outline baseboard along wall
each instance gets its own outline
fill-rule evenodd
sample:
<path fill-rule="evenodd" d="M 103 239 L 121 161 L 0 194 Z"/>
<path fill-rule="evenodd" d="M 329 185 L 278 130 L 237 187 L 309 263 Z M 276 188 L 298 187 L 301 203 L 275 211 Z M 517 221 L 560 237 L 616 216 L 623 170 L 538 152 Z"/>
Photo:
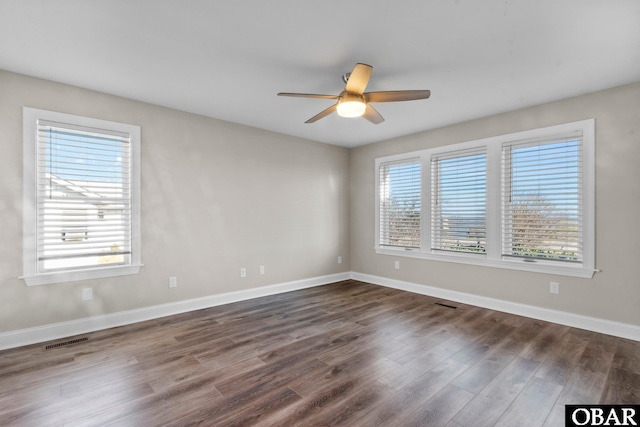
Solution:
<path fill-rule="evenodd" d="M 382 286 L 434 297 L 508 313 L 546 321 L 614 336 L 640 341 L 640 326 L 618 322 L 545 308 L 459 292 L 431 286 L 396 280 L 384 277 L 352 272 L 351 277 L 352 279 Z"/>
<path fill-rule="evenodd" d="M 251 299 L 337 282 L 350 279 L 350 272 L 341 273 L 310 278 L 262 287 L 214 295 L 141 308 L 46 325 L 2 333 L 0 333 L 0 350 L 34 344 L 68 337 L 149 320 Z"/>
<path fill-rule="evenodd" d="M 136 309 L 13 331 L 0 333 L 0 350 L 45 342 L 110 328 L 236 302 L 333 283 L 350 279 L 476 306 L 565 325 L 619 337 L 640 341 L 640 326 L 628 324 L 522 304 L 424 285 L 356 272 L 347 272 L 293 281 L 274 285 L 232 292 Z"/>

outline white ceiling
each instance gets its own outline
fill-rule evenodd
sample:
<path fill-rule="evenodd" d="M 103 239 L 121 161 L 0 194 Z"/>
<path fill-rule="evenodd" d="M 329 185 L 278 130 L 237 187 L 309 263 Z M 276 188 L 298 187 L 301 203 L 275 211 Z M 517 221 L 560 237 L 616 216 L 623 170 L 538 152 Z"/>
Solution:
<path fill-rule="evenodd" d="M 338 145 L 351 147 L 633 82 L 640 81 L 640 0 L 325 0 L 321 1 L 283 0 L 0 0 L 0 68 L 238 123 Z M 415 89 L 431 89 L 431 99 L 397 103 L 374 104 L 387 121 L 375 126 L 362 118 L 346 119 L 333 114 L 311 125 L 303 122 L 332 104 L 331 100 L 276 97 L 277 91 L 338 94 L 344 86 L 340 75 L 351 70 L 357 61 L 375 67 L 367 91 Z"/>

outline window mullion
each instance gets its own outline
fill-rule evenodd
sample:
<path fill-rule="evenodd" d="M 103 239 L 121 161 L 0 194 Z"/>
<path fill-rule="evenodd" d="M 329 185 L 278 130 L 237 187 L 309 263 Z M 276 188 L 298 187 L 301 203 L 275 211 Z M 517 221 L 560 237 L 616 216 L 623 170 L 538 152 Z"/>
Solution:
<path fill-rule="evenodd" d="M 486 190 L 487 203 L 486 210 L 486 255 L 488 260 L 498 260 L 501 258 L 502 224 L 501 194 L 502 186 L 501 177 L 502 173 L 501 166 L 501 149 L 499 145 L 495 144 L 486 145 L 487 153 L 487 168 L 486 177 L 487 181 Z"/>
<path fill-rule="evenodd" d="M 430 161 L 430 156 L 425 155 L 421 157 L 421 167 L 423 172 L 421 179 L 421 197 L 423 202 L 421 205 L 422 211 L 420 227 L 421 231 L 421 252 L 431 252 L 432 228 L 432 215 L 431 184 L 431 175 L 432 173 Z"/>

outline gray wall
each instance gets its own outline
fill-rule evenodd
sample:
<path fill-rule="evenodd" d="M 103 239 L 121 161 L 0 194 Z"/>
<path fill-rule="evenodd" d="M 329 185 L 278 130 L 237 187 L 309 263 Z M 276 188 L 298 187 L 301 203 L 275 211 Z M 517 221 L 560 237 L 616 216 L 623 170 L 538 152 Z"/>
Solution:
<path fill-rule="evenodd" d="M 0 333 L 31 327 L 143 307 L 337 273 L 349 270 L 348 149 L 287 136 L 11 73 L 0 71 L 0 288 Z M 138 275 L 60 284 L 27 287 L 18 277 L 22 272 L 22 110 L 24 106 L 141 125 L 141 181 L 142 269 Z M 81 302 L 81 287 L 93 286 L 94 300 Z M 178 288 L 168 289 L 168 276 L 178 276 Z M 242 266 L 248 269 L 247 278 L 240 279 L 239 270 Z M 257 275 L 260 264 L 266 267 L 265 276 Z M 344 256 L 343 264 L 337 265 L 338 255 Z"/>
<path fill-rule="evenodd" d="M 640 83 L 624 86 L 552 103 L 454 125 L 397 139 L 359 147 L 351 151 L 351 267 L 352 271 L 509 301 L 632 324 L 640 325 L 640 179 Z M 592 280 L 425 260 L 378 255 L 374 251 L 374 159 L 378 157 L 467 141 L 580 120 L 596 118 L 596 267 L 602 270 Z M 560 295 L 549 294 L 549 281 L 560 282 Z M 402 268 L 395 270 L 393 264 L 397 258 Z"/>
<path fill-rule="evenodd" d="M 353 271 L 605 319 L 640 325 L 640 226 L 640 89 L 639 83 L 348 150 L 42 80 L 0 71 L 0 290 L 0 333 L 4 332 L 189 299 L 348 271 Z M 401 270 L 393 269 L 394 257 L 374 254 L 374 158 L 382 156 L 585 119 L 596 118 L 596 266 L 603 270 L 590 280 L 406 258 L 400 258 Z M 22 260 L 22 106 L 45 109 L 140 125 L 142 129 L 142 260 L 144 264 L 139 275 L 69 283 L 28 287 L 20 280 Z M 81 287 L 94 287 L 94 301 L 81 302 Z M 548 292 L 549 280 L 561 283 L 561 294 L 553 295 Z M 178 276 L 179 288 L 168 289 L 168 276 Z M 239 279 L 239 267 L 248 267 L 248 278 Z M 265 264 L 267 275 L 258 276 L 258 266 Z M 343 255 L 344 263 L 338 266 L 336 258 Z"/>

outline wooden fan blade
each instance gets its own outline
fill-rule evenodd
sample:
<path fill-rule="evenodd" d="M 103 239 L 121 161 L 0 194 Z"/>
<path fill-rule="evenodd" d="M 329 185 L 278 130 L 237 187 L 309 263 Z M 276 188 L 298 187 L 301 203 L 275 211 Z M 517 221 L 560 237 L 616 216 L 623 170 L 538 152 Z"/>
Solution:
<path fill-rule="evenodd" d="M 372 67 L 370 65 L 359 63 L 357 63 L 349 76 L 345 89 L 348 92 L 355 93 L 361 95 L 364 91 L 368 83 L 371 76 L 372 71 Z"/>
<path fill-rule="evenodd" d="M 327 116 L 332 113 L 336 111 L 337 107 L 337 104 L 334 104 L 306 121 L 305 123 L 312 123 Z"/>
<path fill-rule="evenodd" d="M 430 90 L 403 90 L 399 91 L 385 91 L 364 93 L 365 100 L 368 102 L 392 102 L 425 99 L 429 98 L 430 94 Z"/>
<path fill-rule="evenodd" d="M 369 104 L 367 104 L 365 112 L 362 117 L 363 117 L 373 123 L 376 124 L 382 123 L 385 120 L 375 108 Z"/>
<path fill-rule="evenodd" d="M 337 99 L 339 95 L 329 95 L 317 94 L 295 93 L 280 93 L 276 94 L 279 96 L 298 97 L 311 98 L 332 99 Z"/>

